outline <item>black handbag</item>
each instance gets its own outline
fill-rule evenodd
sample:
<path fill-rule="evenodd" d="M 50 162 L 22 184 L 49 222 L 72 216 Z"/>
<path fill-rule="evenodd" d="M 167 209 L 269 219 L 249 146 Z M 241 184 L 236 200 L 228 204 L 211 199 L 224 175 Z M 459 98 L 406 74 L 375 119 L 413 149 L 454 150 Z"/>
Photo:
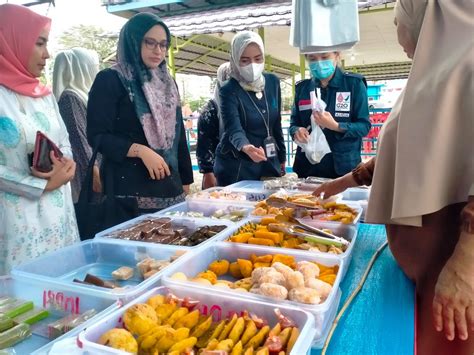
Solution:
<path fill-rule="evenodd" d="M 104 193 L 100 196 L 94 196 L 93 187 L 93 170 L 97 155 L 101 142 L 101 136 L 99 136 L 94 147 L 93 154 L 89 162 L 86 176 L 82 186 L 78 201 L 75 205 L 75 210 L 79 231 L 80 239 L 83 240 L 94 238 L 97 233 L 101 231 L 136 217 L 139 215 L 137 200 L 133 197 L 129 198 L 116 197 L 114 194 L 113 171 L 107 163 L 104 173 Z"/>

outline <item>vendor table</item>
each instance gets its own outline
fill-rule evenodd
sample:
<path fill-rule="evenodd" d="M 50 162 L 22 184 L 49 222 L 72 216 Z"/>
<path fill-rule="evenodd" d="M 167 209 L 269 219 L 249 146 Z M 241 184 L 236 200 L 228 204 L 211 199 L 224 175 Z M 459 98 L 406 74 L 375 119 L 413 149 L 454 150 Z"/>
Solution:
<path fill-rule="evenodd" d="M 327 350 L 327 354 L 357 354 L 398 355 L 413 354 L 414 344 L 414 285 L 401 271 L 387 246 L 378 258 L 372 268 L 362 289 L 342 317 L 337 327 Z M 342 293 L 340 308 L 358 284 L 373 254 L 386 240 L 385 227 L 380 225 L 360 224 L 358 238 L 354 247 L 352 261 L 344 280 L 341 285 Z M 311 355 L 321 354 L 320 350 L 313 349 Z"/>

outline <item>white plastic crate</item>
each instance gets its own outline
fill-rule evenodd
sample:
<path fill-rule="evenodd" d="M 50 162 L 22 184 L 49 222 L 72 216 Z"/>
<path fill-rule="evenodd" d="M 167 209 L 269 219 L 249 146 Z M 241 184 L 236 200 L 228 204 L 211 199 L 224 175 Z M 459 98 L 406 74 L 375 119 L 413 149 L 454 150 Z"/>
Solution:
<path fill-rule="evenodd" d="M 78 243 L 47 254 L 27 263 L 17 266 L 12 270 L 12 274 L 15 278 L 48 287 L 58 287 L 72 291 L 80 291 L 88 295 L 113 299 L 129 300 L 157 285 L 165 268 L 143 281 L 135 265 L 147 256 L 159 260 L 168 259 L 178 251 L 189 250 L 179 246 L 159 245 L 151 243 L 145 243 L 141 245 L 137 243 L 118 243 L 113 240 L 99 239 L 94 239 Z M 119 282 L 123 288 L 110 289 L 73 282 L 75 278 L 82 280 L 87 273 L 97 276 L 105 280 L 112 280 L 111 272 L 122 266 L 128 266 L 134 268 L 134 276 L 129 280 Z M 166 268 L 173 268 L 179 263 L 181 258 L 179 258 Z"/>
<path fill-rule="evenodd" d="M 75 336 L 88 326 L 97 322 L 119 308 L 119 304 L 113 300 L 76 291 L 72 292 L 61 287 L 49 285 L 37 285 L 27 282 L 14 279 L 8 276 L 0 277 L 0 297 L 4 296 L 11 297 L 33 302 L 35 307 L 48 309 L 50 316 L 38 323 L 32 326 L 33 334 L 28 338 L 13 346 L 13 350 L 18 354 L 46 354 L 54 343 L 63 339 Z M 67 333 L 53 340 L 41 335 L 37 335 L 36 327 L 41 327 L 43 332 L 46 325 L 70 314 L 82 313 L 91 309 L 95 309 L 97 314 L 93 317 Z"/>
<path fill-rule="evenodd" d="M 80 333 L 78 337 L 78 346 L 92 354 L 128 354 L 128 353 L 98 344 L 97 342 L 102 334 L 111 329 L 117 327 L 122 327 L 122 317 L 125 311 L 132 306 L 138 303 L 145 303 L 148 299 L 154 295 L 160 294 L 165 295 L 170 292 L 181 298 L 188 297 L 200 301 L 199 307 L 202 313 L 208 314 L 212 314 L 215 321 L 219 320 L 235 313 L 239 314 L 244 311 L 254 313 L 258 316 L 268 320 L 270 325 L 277 324 L 277 319 L 274 312 L 275 304 L 264 302 L 258 300 L 244 299 L 238 295 L 224 294 L 212 294 L 203 289 L 178 285 L 171 285 L 168 287 L 160 287 L 150 291 L 131 302 Z M 314 333 L 314 319 L 312 315 L 298 308 L 285 305 L 278 305 L 278 307 L 283 314 L 291 318 L 296 324 L 300 330 L 300 334 L 292 350 L 291 355 L 299 355 L 306 354 L 310 349 Z"/>
<path fill-rule="evenodd" d="M 345 269 L 342 260 L 322 255 L 303 255 L 300 253 L 295 253 L 290 249 L 285 249 L 284 254 L 294 256 L 296 261 L 307 261 L 316 262 L 328 266 L 339 265 L 339 270 L 331 292 L 327 298 L 323 303 L 316 305 L 305 304 L 287 300 L 278 300 L 268 297 L 251 293 L 240 293 L 231 289 L 209 286 L 204 285 L 190 281 L 181 281 L 169 278 L 176 272 L 182 272 L 190 278 L 194 277 L 200 272 L 207 270 L 209 264 L 215 260 L 225 259 L 233 262 L 239 258 L 244 259 L 250 259 L 250 255 L 253 253 L 257 255 L 276 254 L 273 250 L 262 248 L 257 248 L 252 245 L 223 242 L 217 242 L 212 245 L 209 245 L 205 248 L 198 250 L 192 255 L 185 256 L 178 266 L 172 270 L 165 271 L 162 278 L 162 284 L 166 286 L 183 285 L 193 286 L 216 294 L 229 294 L 242 299 L 253 299 L 280 305 L 286 305 L 294 307 L 299 307 L 311 313 L 315 318 L 315 330 L 314 339 L 315 343 L 319 342 L 332 321 L 339 303 L 338 290 L 342 277 L 341 270 Z"/>

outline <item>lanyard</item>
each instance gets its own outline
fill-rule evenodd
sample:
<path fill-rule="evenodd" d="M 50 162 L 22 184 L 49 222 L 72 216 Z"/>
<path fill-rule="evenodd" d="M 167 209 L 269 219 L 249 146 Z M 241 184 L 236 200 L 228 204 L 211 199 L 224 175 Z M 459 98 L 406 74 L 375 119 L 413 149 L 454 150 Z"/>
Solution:
<path fill-rule="evenodd" d="M 265 125 L 267 132 L 267 137 L 271 137 L 270 132 L 269 126 L 270 120 L 270 116 L 269 112 L 268 103 L 264 89 L 263 91 L 263 95 L 265 99 L 266 109 L 267 116 L 267 120 L 265 120 L 265 118 L 263 114 L 254 101 L 248 92 L 249 91 L 244 90 L 247 94 L 250 100 L 253 104 L 259 113 Z"/>

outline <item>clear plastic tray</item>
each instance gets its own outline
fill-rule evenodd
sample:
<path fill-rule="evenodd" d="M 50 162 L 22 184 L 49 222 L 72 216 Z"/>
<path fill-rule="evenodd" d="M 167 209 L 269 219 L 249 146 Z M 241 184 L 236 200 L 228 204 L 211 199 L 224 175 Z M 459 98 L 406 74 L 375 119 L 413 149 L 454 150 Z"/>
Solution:
<path fill-rule="evenodd" d="M 197 251 L 192 255 L 185 255 L 181 261 L 180 265 L 172 270 L 165 270 L 162 280 L 162 284 L 166 286 L 183 285 L 193 286 L 216 294 L 220 293 L 233 295 L 238 298 L 243 299 L 253 299 L 280 305 L 286 305 L 299 307 L 311 313 L 315 318 L 315 328 L 314 341 L 318 343 L 334 317 L 330 318 L 330 315 L 335 315 L 334 308 L 337 309 L 339 301 L 337 296 L 339 285 L 341 281 L 344 264 L 342 260 L 324 256 L 325 255 L 303 255 L 300 253 L 295 253 L 290 249 L 285 249 L 284 254 L 294 256 L 296 261 L 313 261 L 328 266 L 339 265 L 339 270 L 331 292 L 327 298 L 323 303 L 316 305 L 311 305 L 285 300 L 278 300 L 268 297 L 251 293 L 240 293 L 231 289 L 226 289 L 218 287 L 207 286 L 197 283 L 189 281 L 178 281 L 169 277 L 176 272 L 183 272 L 189 277 L 193 277 L 202 271 L 205 271 L 210 263 L 215 260 L 226 259 L 230 261 L 234 261 L 238 258 L 249 259 L 252 253 L 257 255 L 276 254 L 273 250 L 266 250 L 263 248 L 257 248 L 252 245 L 223 242 L 217 242 Z"/>
<path fill-rule="evenodd" d="M 163 216 L 167 216 L 177 218 L 182 216 L 174 216 L 173 213 L 182 213 L 195 212 L 202 213 L 206 217 L 219 221 L 231 221 L 223 218 L 218 218 L 212 217 L 215 212 L 219 210 L 229 210 L 229 208 L 238 209 L 244 211 L 243 216 L 239 221 L 233 223 L 237 223 L 249 216 L 250 212 L 253 210 L 253 206 L 240 206 L 236 204 L 231 201 L 224 201 L 224 203 L 214 204 L 212 200 L 199 204 L 199 209 L 191 209 L 189 205 L 189 200 L 172 206 L 166 209 L 160 211 L 156 213 L 156 215 Z M 200 217 L 192 217 L 186 216 L 189 218 L 202 218 Z"/>
<path fill-rule="evenodd" d="M 215 191 L 223 191 L 233 193 L 238 193 L 242 195 L 242 199 L 233 199 L 205 198 L 197 193 L 189 195 L 186 198 L 190 210 L 196 210 L 201 211 L 206 215 L 212 214 L 217 209 L 221 209 L 230 204 L 237 206 L 253 207 L 257 202 L 266 199 L 271 193 L 271 191 L 265 191 L 261 189 L 248 189 L 238 188 L 220 187 L 210 188 L 200 193 L 211 193 Z"/>
<path fill-rule="evenodd" d="M 227 186 L 227 188 L 228 188 L 232 189 L 237 188 L 261 190 L 263 189 L 263 181 L 257 180 L 243 180 L 236 183 Z"/>
<path fill-rule="evenodd" d="M 350 201 L 359 201 L 363 200 L 367 201 L 369 198 L 370 192 L 370 188 L 349 188 L 342 193 L 343 199 L 343 200 Z"/>
<path fill-rule="evenodd" d="M 44 308 L 49 310 L 50 316 L 32 326 L 33 335 L 12 347 L 16 354 L 46 354 L 50 348 L 54 343 L 63 339 L 75 336 L 88 326 L 97 322 L 102 318 L 113 312 L 119 308 L 119 304 L 112 300 L 79 292 L 70 292 L 61 287 L 36 285 L 19 280 L 15 280 L 8 276 L 0 277 L 0 296 L 6 296 L 25 300 L 32 301 L 36 307 Z M 94 308 L 98 312 L 95 316 L 67 333 L 53 340 L 35 333 L 42 333 L 47 325 L 55 321 L 72 313 L 81 313 Z M 53 300 L 54 306 L 51 308 L 51 300 Z"/>
<path fill-rule="evenodd" d="M 219 320 L 235 313 L 239 314 L 243 311 L 251 312 L 268 320 L 271 325 L 276 324 L 277 320 L 274 312 L 275 304 L 264 302 L 257 300 L 243 299 L 237 295 L 223 294 L 211 294 L 205 290 L 197 288 L 178 285 L 171 285 L 168 287 L 161 287 L 151 290 L 120 309 L 109 315 L 79 334 L 78 339 L 78 344 L 80 348 L 92 354 L 127 354 L 127 353 L 108 347 L 96 343 L 101 335 L 111 328 L 118 327 L 122 327 L 122 316 L 126 310 L 135 304 L 144 302 L 153 295 L 164 294 L 171 292 L 180 298 L 187 297 L 201 301 L 200 306 L 201 313 L 212 314 L 215 320 Z M 300 331 L 300 334 L 291 352 L 292 355 L 299 355 L 306 354 L 310 349 L 314 333 L 314 318 L 308 313 L 298 308 L 285 305 L 277 305 L 281 312 L 295 321 Z"/>
<path fill-rule="evenodd" d="M 230 243 L 242 245 L 250 245 L 263 251 L 270 251 L 273 253 L 285 253 L 289 251 L 293 254 L 300 254 L 303 256 L 312 256 L 319 255 L 323 257 L 344 260 L 342 271 L 342 278 L 345 276 L 351 260 L 354 246 L 357 239 L 358 231 L 357 226 L 333 222 L 325 221 L 318 221 L 311 225 L 321 229 L 329 229 L 336 235 L 350 241 L 348 248 L 341 254 L 333 254 L 317 251 L 309 251 L 297 249 L 292 249 L 280 247 L 269 247 L 267 246 L 227 242 Z M 250 222 L 259 223 L 262 217 L 255 217 L 243 221 L 234 227 L 230 228 L 218 237 L 216 240 L 221 241 L 226 241 L 237 232 L 240 227 Z"/>
<path fill-rule="evenodd" d="M 117 239 L 110 236 L 114 233 L 123 229 L 126 229 L 140 222 L 145 219 L 152 218 L 160 218 L 165 217 L 170 218 L 173 222 L 186 225 L 192 229 L 195 229 L 206 226 L 223 225 L 228 227 L 211 238 L 210 238 L 196 246 L 178 246 L 181 248 L 190 250 L 198 248 L 211 241 L 227 230 L 227 228 L 233 226 L 233 222 L 226 220 L 206 218 L 181 217 L 179 216 L 166 216 L 162 215 L 164 210 L 154 214 L 144 215 L 112 227 L 97 234 L 95 238 L 102 240 L 111 240 L 120 243 L 145 246 L 150 245 L 169 245 L 167 244 L 163 244 L 146 242 Z"/>
<path fill-rule="evenodd" d="M 178 251 L 187 250 L 182 247 L 147 243 L 140 244 L 136 243 L 126 243 L 103 239 L 94 239 L 78 243 L 47 254 L 27 263 L 18 266 L 12 270 L 12 274 L 15 278 L 42 285 L 46 287 L 59 287 L 73 291 L 80 291 L 89 295 L 127 301 L 157 285 L 164 270 L 172 268 L 180 262 L 181 257 L 167 267 L 143 281 L 135 265 L 147 256 L 158 260 L 168 259 Z M 111 272 L 122 266 L 128 266 L 135 269 L 134 276 L 128 280 L 119 282 L 121 289 L 109 289 L 91 285 L 86 285 L 74 282 L 73 279 L 83 280 L 87 273 L 97 276 L 105 280 L 112 280 Z"/>

